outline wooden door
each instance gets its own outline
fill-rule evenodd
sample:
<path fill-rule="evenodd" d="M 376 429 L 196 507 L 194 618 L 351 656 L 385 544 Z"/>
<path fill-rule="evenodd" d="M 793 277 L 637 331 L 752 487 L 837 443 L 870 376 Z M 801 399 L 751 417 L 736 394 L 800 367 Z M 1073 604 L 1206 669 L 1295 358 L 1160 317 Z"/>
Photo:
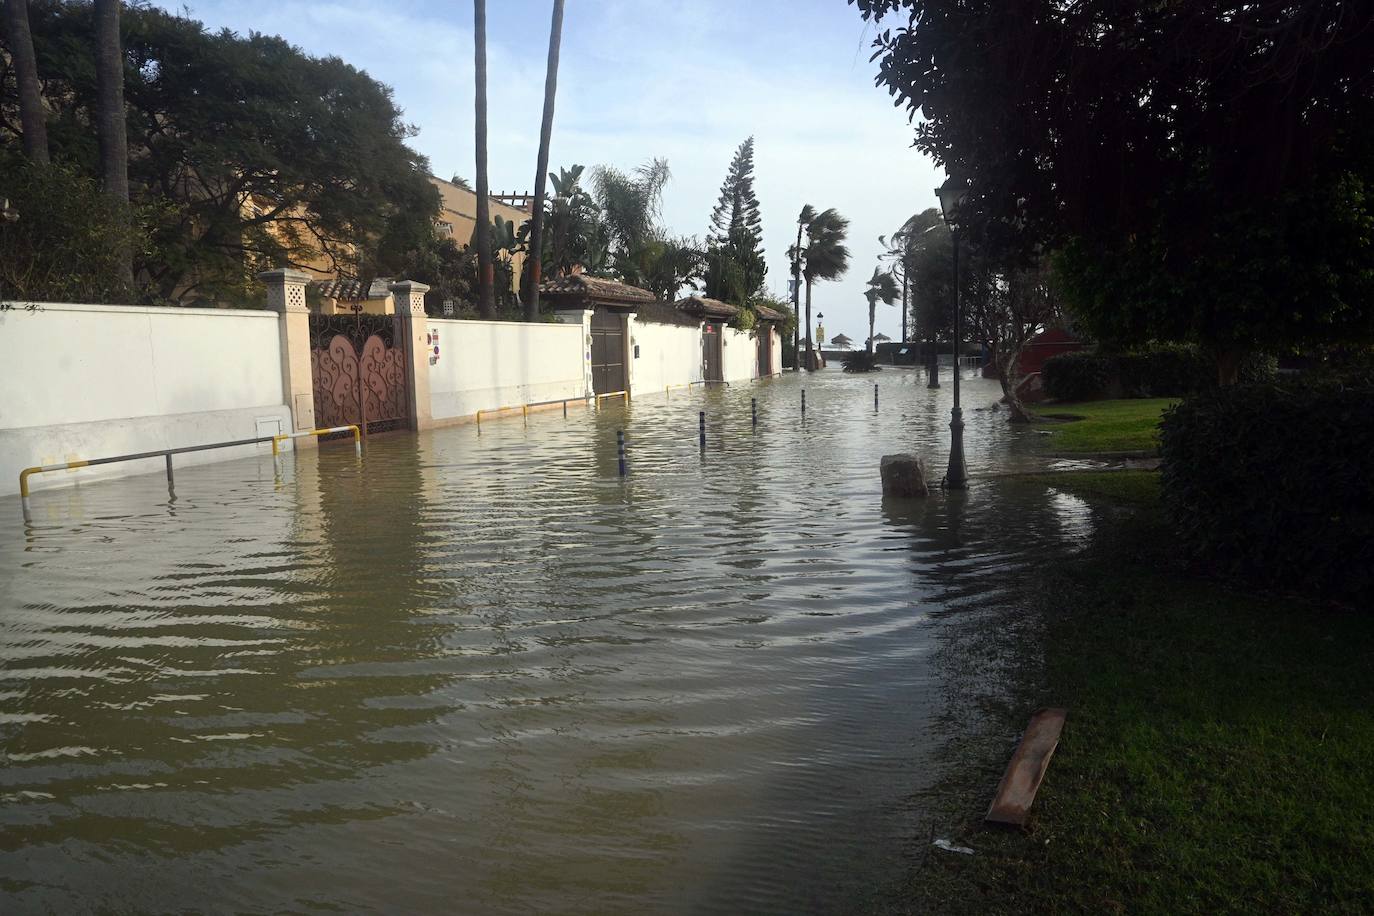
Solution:
<path fill-rule="evenodd" d="M 620 314 L 599 309 L 593 315 L 591 321 L 591 358 L 594 394 L 602 394 L 620 392 L 626 390 L 624 322 Z"/>

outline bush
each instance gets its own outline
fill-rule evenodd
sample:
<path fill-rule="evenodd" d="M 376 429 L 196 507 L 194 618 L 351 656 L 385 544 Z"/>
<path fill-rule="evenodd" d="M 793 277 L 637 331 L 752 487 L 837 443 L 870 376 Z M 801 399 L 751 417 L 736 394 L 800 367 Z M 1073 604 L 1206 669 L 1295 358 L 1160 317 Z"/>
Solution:
<path fill-rule="evenodd" d="M 1093 353 L 1075 352 L 1057 355 L 1047 360 L 1041 369 L 1041 381 L 1048 397 L 1062 401 L 1081 401 L 1106 397 L 1112 384 L 1116 369 L 1113 358 Z"/>
<path fill-rule="evenodd" d="M 1177 530 L 1181 550 L 1217 573 L 1246 578 L 1249 582 L 1349 601 L 1374 598 L 1374 476 L 1368 472 L 1368 456 L 1374 453 L 1374 386 L 1349 387 L 1333 384 L 1270 384 L 1236 385 L 1189 399 L 1167 413 L 1162 425 L 1162 501 Z"/>
<path fill-rule="evenodd" d="M 843 363 L 843 372 L 859 373 L 875 371 L 879 371 L 881 367 L 877 365 L 875 355 L 864 350 L 853 352 L 845 356 Z"/>
<path fill-rule="evenodd" d="M 1214 389 L 1217 385 L 1216 365 L 1213 359 L 1196 346 L 1168 344 L 1117 354 L 1071 353 L 1058 355 L 1047 360 L 1042 370 L 1042 382 L 1048 395 L 1058 400 L 1078 401 L 1112 397 L 1139 398 L 1182 397 Z M 1241 382 L 1258 382 L 1272 379 L 1276 373 L 1276 360 L 1264 354 L 1253 354 L 1241 362 L 1240 375 Z"/>

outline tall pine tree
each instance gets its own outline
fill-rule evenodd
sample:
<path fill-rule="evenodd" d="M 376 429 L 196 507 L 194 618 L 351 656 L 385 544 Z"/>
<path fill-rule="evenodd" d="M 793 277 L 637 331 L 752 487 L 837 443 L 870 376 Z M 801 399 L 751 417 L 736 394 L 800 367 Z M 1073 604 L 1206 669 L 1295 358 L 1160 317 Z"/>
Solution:
<path fill-rule="evenodd" d="M 751 136 L 739 146 L 733 158 L 711 218 L 713 232 L 710 241 L 705 279 L 706 295 L 745 306 L 763 289 L 766 274 L 759 203 L 754 191 L 754 140 Z"/>

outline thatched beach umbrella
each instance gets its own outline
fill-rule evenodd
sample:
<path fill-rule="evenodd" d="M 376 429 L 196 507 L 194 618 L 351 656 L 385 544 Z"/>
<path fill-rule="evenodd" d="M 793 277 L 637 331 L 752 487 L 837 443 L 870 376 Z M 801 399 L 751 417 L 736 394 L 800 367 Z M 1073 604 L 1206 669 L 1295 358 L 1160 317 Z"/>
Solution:
<path fill-rule="evenodd" d="M 853 341 L 844 334 L 840 334 L 832 338 L 830 342 L 832 346 L 839 347 L 843 349 L 850 349 L 853 345 Z"/>

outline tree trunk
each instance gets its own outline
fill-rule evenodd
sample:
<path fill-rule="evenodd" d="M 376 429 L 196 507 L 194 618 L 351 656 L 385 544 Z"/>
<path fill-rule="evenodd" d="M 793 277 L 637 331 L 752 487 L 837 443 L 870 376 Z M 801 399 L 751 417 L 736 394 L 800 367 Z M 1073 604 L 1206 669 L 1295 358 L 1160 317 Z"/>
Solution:
<path fill-rule="evenodd" d="M 901 298 L 902 320 L 901 341 L 904 346 L 908 339 L 908 279 L 907 272 L 904 266 L 902 278 L 902 289 Z"/>
<path fill-rule="evenodd" d="M 564 6 L 564 0 L 554 0 L 547 61 L 544 105 L 536 170 L 529 248 L 526 255 L 525 319 L 536 322 L 539 314 L 539 288 L 542 278 L 543 209 L 550 152 L 552 124 L 554 115 Z"/>
<path fill-rule="evenodd" d="M 105 192 L 126 206 L 129 200 L 128 161 L 124 96 L 124 64 L 120 32 L 121 0 L 95 0 L 94 7 L 96 43 L 97 123 L 103 188 Z M 129 290 L 133 291 L 132 254 L 126 243 L 121 260 L 121 280 Z"/>
<path fill-rule="evenodd" d="M 1019 358 L 1023 348 L 1023 344 L 1008 348 L 994 347 L 994 357 L 998 370 L 999 378 L 1010 413 L 1009 421 L 1013 423 L 1028 423 L 1033 420 L 1019 396 L 1019 389 L 1024 380 L 1019 372 Z"/>
<path fill-rule="evenodd" d="M 1236 384 L 1239 380 L 1240 367 L 1244 357 L 1244 353 L 1236 348 L 1217 347 L 1213 352 L 1217 370 L 1219 386 L 1224 387 Z"/>
<path fill-rule="evenodd" d="M 16 75 L 24 154 L 35 163 L 45 166 L 49 161 L 46 121 L 28 17 L 28 0 L 5 0 L 5 31 Z"/>
<path fill-rule="evenodd" d="M 868 354 L 872 355 L 875 351 L 874 335 L 875 331 L 875 317 L 876 299 L 870 297 L 868 310 L 869 318 L 869 332 L 866 349 Z"/>
<path fill-rule="evenodd" d="M 792 269 L 793 281 L 792 300 L 794 320 L 793 361 L 795 372 L 801 369 L 800 358 L 801 323 L 800 317 L 801 273 L 801 243 L 803 231 L 803 224 L 799 217 L 798 224 L 796 247 L 794 248 Z"/>
<path fill-rule="evenodd" d="M 816 343 L 812 338 L 813 329 L 811 312 L 812 296 L 812 284 L 809 277 L 806 281 L 806 353 L 805 367 L 809 372 L 813 367 L 813 350 Z"/>
<path fill-rule="evenodd" d="M 494 318 L 494 270 L 490 245 L 490 215 L 487 158 L 487 71 L 486 48 L 486 15 L 485 0 L 474 0 L 475 90 L 475 164 L 476 222 L 472 242 L 477 249 L 479 273 L 478 280 L 478 313 L 484 319 Z"/>

